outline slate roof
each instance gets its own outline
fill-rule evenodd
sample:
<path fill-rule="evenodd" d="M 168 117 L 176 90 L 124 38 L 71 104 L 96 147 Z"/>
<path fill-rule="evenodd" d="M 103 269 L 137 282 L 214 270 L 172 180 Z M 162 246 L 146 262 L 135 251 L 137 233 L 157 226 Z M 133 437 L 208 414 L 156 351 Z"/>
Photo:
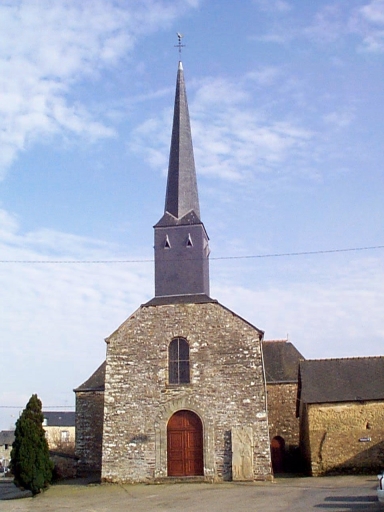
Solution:
<path fill-rule="evenodd" d="M 64 426 L 69 427 L 75 426 L 75 412 L 63 411 L 42 411 L 43 416 L 45 421 L 43 426 L 51 426 L 60 427 Z"/>
<path fill-rule="evenodd" d="M 82 392 L 87 391 L 104 391 L 105 387 L 105 372 L 106 362 L 104 361 L 99 367 L 91 376 L 91 377 L 78 387 L 74 390 L 75 392 L 82 391 Z"/>
<path fill-rule="evenodd" d="M 299 371 L 299 399 L 303 403 L 325 403 L 378 400 L 384 400 L 384 356 L 379 357 L 365 357 L 330 359 L 301 361 Z"/>
<path fill-rule="evenodd" d="M 4 431 L 0 431 L 0 446 L 8 445 L 12 445 L 14 441 L 15 437 L 14 432 L 13 430 L 2 430 Z"/>
<path fill-rule="evenodd" d="M 294 383 L 298 381 L 298 368 L 300 359 L 304 359 L 302 355 L 295 347 L 292 343 L 286 340 L 273 340 L 271 341 L 263 341 L 262 345 L 266 378 L 267 384 L 276 383 Z"/>

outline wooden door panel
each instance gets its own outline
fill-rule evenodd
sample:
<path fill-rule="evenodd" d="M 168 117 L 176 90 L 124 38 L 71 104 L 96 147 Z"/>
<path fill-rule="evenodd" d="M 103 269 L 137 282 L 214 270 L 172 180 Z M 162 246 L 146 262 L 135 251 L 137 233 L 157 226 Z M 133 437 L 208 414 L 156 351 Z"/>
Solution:
<path fill-rule="evenodd" d="M 168 446 L 168 476 L 190 476 L 203 475 L 203 443 L 202 426 L 200 418 L 195 414 L 190 411 L 182 411 L 175 413 L 168 422 L 167 432 Z"/>

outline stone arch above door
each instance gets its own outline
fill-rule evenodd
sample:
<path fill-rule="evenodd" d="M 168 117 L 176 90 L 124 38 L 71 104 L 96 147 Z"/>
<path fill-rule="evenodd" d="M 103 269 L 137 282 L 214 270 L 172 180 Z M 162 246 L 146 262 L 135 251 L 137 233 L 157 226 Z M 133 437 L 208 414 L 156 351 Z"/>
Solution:
<path fill-rule="evenodd" d="M 214 430 L 213 421 L 209 413 L 207 414 L 194 399 L 187 397 L 182 397 L 170 401 L 160 407 L 159 413 L 155 421 L 155 436 L 156 450 L 155 473 L 155 478 L 167 478 L 167 425 L 169 420 L 174 413 L 181 410 L 188 410 L 196 414 L 201 419 L 203 430 L 203 444 L 204 466 L 204 475 L 207 480 L 213 480 L 215 476 L 214 449 Z"/>

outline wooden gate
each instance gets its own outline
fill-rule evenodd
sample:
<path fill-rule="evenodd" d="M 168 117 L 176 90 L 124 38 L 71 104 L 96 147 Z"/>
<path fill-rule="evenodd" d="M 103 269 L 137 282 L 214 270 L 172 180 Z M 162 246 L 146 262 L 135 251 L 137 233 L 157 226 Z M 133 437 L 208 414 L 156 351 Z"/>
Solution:
<path fill-rule="evenodd" d="M 168 471 L 168 476 L 196 476 L 204 474 L 203 465 L 203 432 L 201 420 L 195 413 L 187 410 L 182 410 L 177 412 L 170 418 L 167 428 L 167 449 Z"/>

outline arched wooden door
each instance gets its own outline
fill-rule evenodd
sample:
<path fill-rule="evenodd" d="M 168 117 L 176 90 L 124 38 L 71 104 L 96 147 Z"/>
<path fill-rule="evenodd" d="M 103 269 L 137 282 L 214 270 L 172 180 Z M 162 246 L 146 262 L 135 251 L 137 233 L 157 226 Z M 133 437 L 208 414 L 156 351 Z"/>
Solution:
<path fill-rule="evenodd" d="M 271 444 L 271 454 L 273 473 L 280 473 L 284 472 L 284 464 L 285 442 L 281 436 L 277 436 L 272 439 Z"/>
<path fill-rule="evenodd" d="M 196 476 L 204 474 L 203 467 L 203 432 L 201 420 L 195 413 L 187 410 L 179 410 L 170 419 L 167 426 L 167 448 L 168 476 Z"/>

